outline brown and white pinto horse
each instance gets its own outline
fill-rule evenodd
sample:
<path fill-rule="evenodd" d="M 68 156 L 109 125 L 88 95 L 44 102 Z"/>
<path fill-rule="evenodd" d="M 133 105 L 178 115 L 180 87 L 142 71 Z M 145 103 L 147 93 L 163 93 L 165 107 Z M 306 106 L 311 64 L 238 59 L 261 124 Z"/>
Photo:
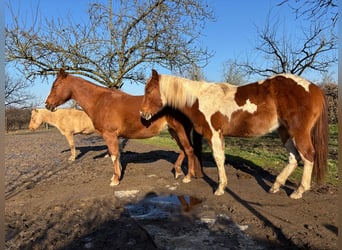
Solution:
<path fill-rule="evenodd" d="M 145 87 L 145 93 L 141 108 L 141 116 L 148 120 L 160 112 L 164 106 L 168 105 L 183 112 L 191 120 L 196 131 L 204 136 L 211 147 L 218 170 L 219 184 L 215 194 L 222 195 L 227 184 L 227 180 L 224 165 L 225 160 L 223 136 L 250 137 L 260 136 L 277 129 L 283 143 L 289 154 L 289 162 L 278 176 L 270 189 L 270 193 L 277 193 L 289 176 L 297 166 L 298 160 L 303 159 L 304 167 L 301 183 L 297 189 L 289 197 L 296 199 L 301 198 L 303 193 L 310 190 L 312 170 L 319 183 L 324 179 L 327 161 L 328 131 L 326 101 L 323 91 L 317 86 L 300 77 L 289 74 L 280 74 L 261 81 L 238 87 L 224 83 L 216 84 L 188 80 L 180 77 L 165 75 L 160 75 L 153 69 L 152 74 Z"/>
<path fill-rule="evenodd" d="M 91 119 L 97 132 L 101 134 L 105 141 L 114 166 L 114 174 L 111 180 L 110 186 L 114 186 L 119 184 L 121 176 L 121 170 L 119 146 L 118 137 L 139 139 L 152 137 L 159 134 L 162 130 L 168 127 L 170 133 L 175 139 L 181 150 L 180 154 L 175 164 L 175 177 L 181 176 L 181 165 L 186 153 L 188 157 L 188 174 L 184 177 L 183 182 L 190 182 L 192 176 L 202 177 L 201 167 L 192 147 L 190 141 L 190 136 L 192 127 L 190 121 L 180 112 L 169 112 L 166 110 L 152 120 L 146 121 L 140 117 L 139 111 L 143 96 L 133 96 L 118 90 L 98 86 L 82 78 L 67 74 L 62 68 L 57 75 L 46 101 L 46 108 L 53 111 L 60 105 L 73 98 L 78 103 Z"/>

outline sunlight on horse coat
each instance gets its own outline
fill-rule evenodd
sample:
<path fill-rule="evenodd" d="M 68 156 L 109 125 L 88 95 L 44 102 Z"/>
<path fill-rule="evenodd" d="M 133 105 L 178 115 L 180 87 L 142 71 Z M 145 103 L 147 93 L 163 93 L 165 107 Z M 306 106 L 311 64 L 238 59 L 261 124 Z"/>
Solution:
<path fill-rule="evenodd" d="M 73 135 L 80 134 L 92 134 L 96 131 L 91 120 L 85 112 L 80 110 L 72 109 L 59 109 L 54 112 L 44 109 L 33 109 L 31 113 L 31 118 L 29 126 L 29 130 L 34 130 L 38 128 L 43 123 L 47 123 L 55 127 L 59 130 L 61 134 L 65 136 L 68 142 L 71 151 L 71 155 L 69 160 L 74 161 L 76 158 L 76 152 Z"/>
<path fill-rule="evenodd" d="M 50 92 L 46 100 L 46 108 L 53 111 L 60 105 L 71 99 L 75 100 L 89 116 L 98 132 L 102 135 L 108 147 L 114 167 L 114 172 L 110 185 L 114 186 L 119 184 L 122 172 L 120 158 L 119 142 L 117 138 L 121 137 L 129 139 L 141 139 L 159 135 L 161 131 L 167 128 L 172 136 L 176 141 L 180 149 L 180 154 L 174 165 L 175 175 L 176 178 L 182 174 L 181 165 L 186 155 L 188 158 L 188 172 L 182 181 L 190 182 L 192 176 L 201 177 L 202 173 L 200 162 L 196 156 L 191 144 L 190 137 L 192 127 L 190 121 L 180 112 L 177 113 L 166 110 L 162 113 L 149 121 L 142 119 L 139 114 L 139 110 L 143 96 L 133 96 L 116 89 L 111 89 L 96 85 L 82 78 L 67 74 L 62 68 L 57 75 Z"/>
<path fill-rule="evenodd" d="M 277 177 L 273 185 L 270 189 L 271 194 L 277 192 L 297 166 L 300 159 L 305 163 L 301 183 L 297 190 L 291 194 L 291 198 L 297 199 L 302 197 L 302 194 L 310 189 L 312 170 L 319 184 L 323 181 L 327 165 L 328 141 L 328 130 L 327 107 L 325 95 L 321 88 L 300 77 L 289 74 L 280 74 L 261 81 L 237 87 L 226 83 L 212 83 L 193 81 L 180 77 L 165 75 L 160 75 L 153 69 L 152 74 L 145 87 L 145 93 L 141 108 L 141 116 L 149 120 L 164 107 L 169 105 L 181 111 L 191 120 L 196 131 L 204 136 L 211 147 L 218 170 L 219 184 L 215 194 L 222 195 L 227 184 L 227 180 L 224 166 L 225 158 L 223 136 L 249 137 L 260 136 L 277 129 L 281 139 L 289 154 L 289 162 L 284 169 Z"/>

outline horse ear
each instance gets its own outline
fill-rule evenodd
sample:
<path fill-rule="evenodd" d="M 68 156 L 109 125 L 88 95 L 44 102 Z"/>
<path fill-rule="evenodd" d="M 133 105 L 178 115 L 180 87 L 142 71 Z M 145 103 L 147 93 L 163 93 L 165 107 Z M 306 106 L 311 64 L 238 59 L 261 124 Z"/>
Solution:
<path fill-rule="evenodd" d="M 152 79 L 155 80 L 159 80 L 159 76 L 157 71 L 154 69 L 152 69 Z"/>
<path fill-rule="evenodd" d="M 58 73 L 57 76 L 58 77 L 64 78 L 68 75 L 67 74 L 63 68 L 61 68 Z"/>

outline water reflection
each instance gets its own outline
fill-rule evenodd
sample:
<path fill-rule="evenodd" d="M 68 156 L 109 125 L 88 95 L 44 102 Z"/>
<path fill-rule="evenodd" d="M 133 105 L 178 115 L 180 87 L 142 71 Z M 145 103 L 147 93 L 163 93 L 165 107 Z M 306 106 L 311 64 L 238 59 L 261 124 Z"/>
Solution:
<path fill-rule="evenodd" d="M 192 210 L 195 206 L 203 202 L 199 199 L 195 197 L 186 195 L 180 195 L 182 196 L 177 196 L 177 197 L 179 201 L 182 206 L 184 212 L 188 212 Z"/>
<path fill-rule="evenodd" d="M 202 200 L 192 196 L 186 195 L 176 195 L 162 196 L 158 196 L 154 194 L 148 194 L 143 200 L 138 203 L 134 204 L 129 204 L 125 206 L 127 210 L 131 217 L 138 219 L 166 219 L 176 215 L 186 213 L 194 209 L 197 205 L 202 203 Z"/>

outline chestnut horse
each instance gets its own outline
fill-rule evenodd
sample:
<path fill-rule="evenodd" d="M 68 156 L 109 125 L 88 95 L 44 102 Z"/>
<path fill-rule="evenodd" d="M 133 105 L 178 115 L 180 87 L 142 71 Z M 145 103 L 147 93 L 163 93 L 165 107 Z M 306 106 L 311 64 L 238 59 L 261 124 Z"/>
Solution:
<path fill-rule="evenodd" d="M 319 184 L 324 178 L 327 165 L 328 130 L 327 117 L 327 107 L 325 95 L 319 87 L 302 78 L 289 74 L 279 74 L 261 81 L 238 87 L 224 83 L 216 84 L 188 80 L 180 77 L 165 75 L 159 75 L 157 71 L 152 70 L 152 74 L 145 87 L 145 93 L 141 108 L 141 116 L 148 120 L 157 115 L 164 106 L 168 105 L 183 112 L 192 122 L 195 130 L 207 140 L 212 150 L 218 170 L 219 184 L 215 194 L 222 195 L 227 184 L 227 180 L 224 166 L 225 158 L 223 136 L 250 137 L 260 136 L 277 129 L 281 139 L 289 155 L 289 162 L 278 176 L 270 189 L 270 193 L 276 193 L 296 167 L 300 158 L 304 163 L 301 185 L 289 196 L 294 199 L 301 199 L 303 192 L 310 190 L 312 170 Z"/>
<path fill-rule="evenodd" d="M 190 121 L 180 112 L 169 112 L 167 109 L 153 119 L 146 121 L 140 117 L 139 111 L 143 96 L 133 96 L 125 93 L 119 90 L 98 86 L 82 78 L 67 74 L 64 69 L 60 69 L 50 91 L 45 103 L 48 110 L 55 111 L 56 107 L 73 98 L 78 103 L 91 119 L 95 128 L 102 136 L 105 141 L 114 166 L 114 174 L 111 180 L 110 186 L 114 186 L 119 184 L 121 176 L 121 167 L 118 137 L 139 139 L 152 137 L 159 134 L 163 129 L 168 128 L 171 135 L 174 138 L 181 149 L 180 154 L 174 165 L 175 169 L 175 177 L 178 178 L 181 174 L 181 165 L 186 153 L 188 157 L 188 174 L 184 177 L 183 182 L 191 182 L 191 176 L 202 177 L 202 173 L 200 163 L 194 152 L 190 142 L 190 136 L 192 128 Z"/>
<path fill-rule="evenodd" d="M 60 109 L 55 112 L 51 112 L 45 109 L 33 109 L 31 113 L 31 117 L 29 125 L 29 130 L 34 130 L 38 128 L 41 124 L 45 122 L 55 127 L 59 130 L 61 134 L 65 136 L 68 142 L 70 148 L 71 154 L 69 158 L 70 161 L 74 161 L 76 158 L 76 152 L 74 140 L 74 135 L 79 134 L 85 134 L 87 135 L 96 132 L 91 120 L 85 112 L 80 110 L 72 109 Z"/>

